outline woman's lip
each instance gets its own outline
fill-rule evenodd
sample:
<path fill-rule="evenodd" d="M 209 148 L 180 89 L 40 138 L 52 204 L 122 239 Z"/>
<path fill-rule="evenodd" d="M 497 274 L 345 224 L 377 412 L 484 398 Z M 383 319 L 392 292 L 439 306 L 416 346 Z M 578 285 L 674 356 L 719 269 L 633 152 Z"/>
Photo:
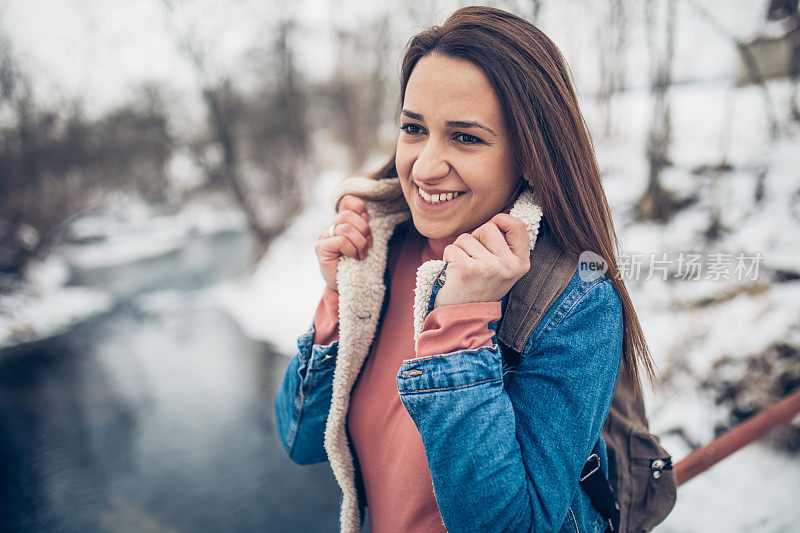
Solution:
<path fill-rule="evenodd" d="M 425 211 L 432 212 L 439 212 L 448 209 L 456 201 L 466 194 L 463 192 L 454 198 L 446 201 L 435 204 L 431 204 L 425 201 L 422 197 L 418 186 L 416 186 L 417 193 L 415 196 L 416 203 L 419 208 Z M 443 194 L 441 193 L 430 193 L 433 194 Z"/>

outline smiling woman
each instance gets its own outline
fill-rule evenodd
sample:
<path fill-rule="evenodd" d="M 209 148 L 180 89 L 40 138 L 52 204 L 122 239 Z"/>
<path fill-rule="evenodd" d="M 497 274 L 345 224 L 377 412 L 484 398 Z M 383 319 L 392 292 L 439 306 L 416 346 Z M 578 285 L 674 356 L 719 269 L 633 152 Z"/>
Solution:
<path fill-rule="evenodd" d="M 411 211 L 415 228 L 428 238 L 439 239 L 458 235 L 473 230 L 513 203 L 513 193 L 523 180 L 514 162 L 509 134 L 505 126 L 502 108 L 490 81 L 480 68 L 469 61 L 433 53 L 422 58 L 415 67 L 407 83 L 401 116 L 402 123 L 396 151 L 396 169 L 404 195 Z"/>
<path fill-rule="evenodd" d="M 649 373 L 652 364 L 635 312 L 617 269 L 613 225 L 592 147 L 562 56 L 556 46 L 532 24 L 509 13 L 483 6 L 458 9 L 444 24 L 413 36 L 405 53 L 401 73 L 400 120 L 396 152 L 374 175 L 345 179 L 339 191 L 333 224 L 321 232 L 315 248 L 326 287 L 309 331 L 301 336 L 276 399 L 276 415 L 283 444 L 291 458 L 302 465 L 328 460 L 342 490 L 340 526 L 343 531 L 359 531 L 368 513 L 371 531 L 598 531 L 605 522 L 579 484 L 582 468 L 593 457 L 596 470 L 608 473 L 608 459 L 602 431 L 619 375 L 639 389 L 638 363 Z M 587 278 L 579 267 L 578 255 L 590 250 L 604 261 L 605 271 Z M 533 286 L 548 294 L 544 306 Z"/>

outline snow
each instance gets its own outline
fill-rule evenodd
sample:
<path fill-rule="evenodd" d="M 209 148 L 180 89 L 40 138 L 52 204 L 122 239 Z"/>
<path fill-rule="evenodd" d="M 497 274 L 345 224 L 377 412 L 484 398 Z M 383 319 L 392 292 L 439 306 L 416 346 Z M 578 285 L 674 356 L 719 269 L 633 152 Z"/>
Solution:
<path fill-rule="evenodd" d="M 76 221 L 70 228 L 70 237 L 80 244 L 64 246 L 60 251 L 69 256 L 72 264 L 87 268 L 95 268 L 126 264 L 151 257 L 158 257 L 181 247 L 189 235 L 209 234 L 229 229 L 243 229 L 245 222 L 242 213 L 232 208 L 220 209 L 206 202 L 187 202 L 177 214 L 163 214 L 136 197 L 121 194 L 108 196 L 100 214 L 93 216 L 85 216 Z M 98 241 L 87 244 L 83 242 L 92 240 Z"/>
<path fill-rule="evenodd" d="M 641 148 L 647 121 L 646 94 L 631 91 L 619 96 L 615 106 L 633 110 L 611 138 L 597 142 L 597 157 L 605 172 L 605 183 L 623 253 L 643 257 L 645 266 L 651 258 L 661 258 L 664 251 L 673 262 L 682 254 L 704 253 L 701 279 L 661 279 L 660 272 L 650 278 L 645 267 L 638 278 L 626 282 L 650 347 L 665 380 L 648 392 L 647 408 L 652 430 L 664 436 L 664 444 L 676 463 L 690 451 L 687 442 L 672 432 L 679 430 L 690 443 L 703 444 L 714 438 L 714 426 L 727 420 L 727 409 L 716 404 L 712 393 L 701 388 L 702 381 L 713 376 L 712 364 L 722 357 L 745 358 L 778 341 L 796 342 L 800 337 L 800 282 L 771 283 L 770 271 L 779 268 L 800 273 L 800 141 L 797 131 L 787 130 L 779 142 L 769 140 L 762 95 L 754 88 L 732 89 L 724 83 L 711 82 L 674 87 L 673 167 L 663 173 L 662 185 L 681 196 L 696 196 L 698 201 L 665 224 L 634 222 L 633 204 L 642 192 L 647 169 Z M 657 531 L 789 531 L 800 521 L 800 509 L 796 504 L 800 488 L 800 466 L 796 458 L 755 443 L 680 488 L 677 505 Z M 713 279 L 708 262 L 714 252 L 756 258 L 756 269 L 736 276 L 732 265 L 720 279 Z M 692 170 L 702 164 L 715 166 L 725 156 L 736 168 L 717 177 L 693 174 Z M 778 81 L 767 83 L 772 99 L 783 110 L 788 99 L 789 83 Z M 724 229 L 719 241 L 707 242 L 703 236 L 715 211 Z M 758 171 L 765 171 L 764 196 L 760 204 L 754 201 Z M 716 140 L 728 134 L 729 147 Z"/>
<path fill-rule="evenodd" d="M 20 343 L 54 335 L 67 330 L 72 325 L 95 314 L 108 310 L 112 304 L 112 298 L 104 292 L 82 287 L 63 287 L 67 274 L 67 266 L 61 258 L 51 257 L 44 261 L 31 265 L 27 273 L 29 284 L 22 290 L 0 295 L 0 348 L 13 346 Z"/>
<path fill-rule="evenodd" d="M 676 506 L 665 522 L 655 530 L 660 533 L 697 532 L 784 532 L 796 531 L 800 516 L 797 503 L 800 486 L 800 471 L 796 457 L 780 453 L 759 444 L 755 444 L 743 449 L 680 487 Z M 680 450 L 679 442 L 666 441 L 669 450 Z"/>

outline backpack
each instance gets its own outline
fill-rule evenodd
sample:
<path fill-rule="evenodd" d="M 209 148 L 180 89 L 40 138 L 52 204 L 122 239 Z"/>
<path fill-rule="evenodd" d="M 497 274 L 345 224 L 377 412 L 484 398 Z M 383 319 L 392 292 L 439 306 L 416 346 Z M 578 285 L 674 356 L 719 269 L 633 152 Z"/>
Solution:
<path fill-rule="evenodd" d="M 588 458 L 581 475 L 580 483 L 595 507 L 607 523 L 606 532 L 647 532 L 663 520 L 675 505 L 677 488 L 670 455 L 660 444 L 659 439 L 649 431 L 642 395 L 636 392 L 625 371 L 621 370 L 608 415 L 601 432 L 607 447 L 609 475 L 607 479 L 599 467 L 599 459 L 594 453 Z M 530 335 L 546 312 L 567 286 L 578 266 L 578 258 L 566 252 L 555 240 L 544 219 L 531 256 L 531 269 L 514 286 L 509 293 L 505 313 L 498 330 L 498 341 L 509 366 L 516 365 Z"/>

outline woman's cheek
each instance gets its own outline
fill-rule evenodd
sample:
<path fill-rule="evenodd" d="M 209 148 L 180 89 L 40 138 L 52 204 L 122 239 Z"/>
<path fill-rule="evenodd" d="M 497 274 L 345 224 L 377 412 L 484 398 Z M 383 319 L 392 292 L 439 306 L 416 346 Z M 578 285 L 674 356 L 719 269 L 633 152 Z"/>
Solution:
<path fill-rule="evenodd" d="M 400 176 L 405 177 L 410 176 L 411 169 L 413 162 L 413 154 L 410 147 L 404 142 L 398 142 L 396 150 L 395 162 L 397 170 Z"/>

